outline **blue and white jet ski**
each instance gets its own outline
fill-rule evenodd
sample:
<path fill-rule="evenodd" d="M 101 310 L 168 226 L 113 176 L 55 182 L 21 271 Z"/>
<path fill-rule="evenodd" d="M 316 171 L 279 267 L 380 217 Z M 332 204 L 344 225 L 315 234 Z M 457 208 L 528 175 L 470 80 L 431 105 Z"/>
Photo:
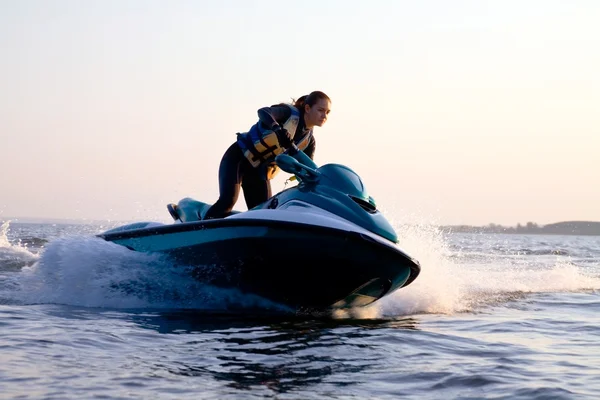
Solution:
<path fill-rule="evenodd" d="M 397 233 L 377 208 L 374 199 L 368 195 L 360 177 L 348 167 L 338 164 L 326 164 L 319 167 L 301 151 L 293 155 L 281 154 L 276 157 L 276 163 L 283 171 L 293 174 L 298 184 L 280 192 L 261 205 L 244 212 L 235 211 L 225 218 L 201 220 L 211 205 L 186 197 L 177 204 L 167 205 L 175 223 L 139 222 L 112 229 L 99 235 L 103 239 L 139 252 L 163 252 L 176 263 L 190 268 L 191 273 L 199 280 L 216 286 L 232 288 L 255 294 L 298 311 L 319 310 L 365 306 L 413 282 L 420 273 L 420 264 L 399 247 Z"/>

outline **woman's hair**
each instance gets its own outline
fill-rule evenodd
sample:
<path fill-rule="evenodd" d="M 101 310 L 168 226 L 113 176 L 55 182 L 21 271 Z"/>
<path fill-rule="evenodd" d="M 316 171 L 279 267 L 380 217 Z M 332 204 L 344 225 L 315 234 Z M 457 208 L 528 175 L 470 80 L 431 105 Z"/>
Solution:
<path fill-rule="evenodd" d="M 312 107 L 315 104 L 320 100 L 327 100 L 331 102 L 330 98 L 324 93 L 320 91 L 314 91 L 309 94 L 302 96 L 293 102 L 294 107 L 298 108 L 302 112 L 304 112 L 305 107 L 303 106 L 308 105 Z"/>

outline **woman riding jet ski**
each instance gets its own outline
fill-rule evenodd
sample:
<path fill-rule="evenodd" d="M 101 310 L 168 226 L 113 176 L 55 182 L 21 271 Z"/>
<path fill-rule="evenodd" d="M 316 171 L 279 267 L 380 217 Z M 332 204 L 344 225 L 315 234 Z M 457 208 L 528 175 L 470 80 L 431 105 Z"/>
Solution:
<path fill-rule="evenodd" d="M 413 282 L 421 272 L 419 263 L 398 247 L 398 238 L 394 229 L 376 206 L 374 199 L 369 195 L 360 177 L 348 167 L 338 164 L 326 164 L 318 167 L 300 147 L 314 152 L 314 140 L 311 130 L 317 114 L 320 118 L 315 121 L 323 125 L 331 102 L 320 92 L 313 92 L 304 99 L 304 112 L 298 112 L 295 123 L 294 107 L 288 106 L 290 114 L 280 129 L 271 124 L 268 130 L 256 124 L 247 134 L 241 134 L 224 156 L 220 169 L 221 196 L 213 206 L 187 197 L 168 207 L 175 222 L 171 224 L 137 223 L 113 229 L 100 235 L 104 239 L 135 251 L 164 253 L 202 282 L 222 287 L 233 288 L 258 295 L 294 310 L 324 310 L 365 306 Z M 295 176 L 299 184 L 270 197 L 269 177 L 258 174 L 264 166 L 277 167 Z M 249 209 L 244 212 L 231 211 L 242 181 Z M 281 132 L 290 129 L 296 133 L 284 147 Z M 296 136 L 300 132 L 309 126 L 307 135 Z M 253 192 L 260 182 L 264 190 Z"/>
<path fill-rule="evenodd" d="M 262 108 L 258 110 L 259 121 L 245 133 L 238 133 L 237 141 L 228 148 L 221 161 L 219 169 L 219 198 L 206 214 L 205 219 L 219 218 L 229 215 L 237 201 L 241 184 L 243 188 L 247 208 L 251 209 L 269 199 L 272 195 L 270 181 L 278 170 L 274 162 L 275 156 L 290 148 L 294 145 L 305 152 L 312 160 L 315 149 L 315 140 L 313 134 L 313 126 L 321 127 L 326 121 L 331 108 L 331 101 L 325 93 L 316 90 L 294 101 L 294 105 L 280 104 Z"/>

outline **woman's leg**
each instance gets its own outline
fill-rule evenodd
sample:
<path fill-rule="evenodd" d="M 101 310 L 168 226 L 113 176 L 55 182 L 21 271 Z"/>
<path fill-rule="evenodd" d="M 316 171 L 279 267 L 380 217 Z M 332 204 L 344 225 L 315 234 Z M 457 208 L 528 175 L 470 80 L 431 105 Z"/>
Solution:
<path fill-rule="evenodd" d="M 244 162 L 251 166 L 244 157 L 242 152 L 237 143 L 233 143 L 227 150 L 223 156 L 219 168 L 219 188 L 220 194 L 218 199 L 209 209 L 206 213 L 203 219 L 222 218 L 230 214 L 237 201 L 239 196 L 240 186 L 244 170 L 243 165 Z"/>
<path fill-rule="evenodd" d="M 252 168 L 252 170 L 247 171 L 242 178 L 242 185 L 244 193 L 244 196 L 248 210 L 249 210 L 266 201 L 272 196 L 270 181 L 266 179 L 264 172 L 261 168 Z"/>

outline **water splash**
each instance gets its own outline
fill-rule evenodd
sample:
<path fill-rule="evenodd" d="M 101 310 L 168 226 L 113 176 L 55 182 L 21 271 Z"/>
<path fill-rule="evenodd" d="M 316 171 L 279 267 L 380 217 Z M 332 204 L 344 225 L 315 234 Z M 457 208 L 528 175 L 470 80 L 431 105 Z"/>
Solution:
<path fill-rule="evenodd" d="M 481 237 L 470 235 L 461 236 L 443 232 L 435 216 L 406 213 L 402 210 L 383 210 L 396 230 L 401 248 L 421 263 L 421 275 L 410 285 L 387 296 L 370 306 L 361 309 L 340 311 L 333 314 L 337 318 L 395 318 L 400 316 L 429 313 L 442 314 L 452 314 L 464 312 L 476 312 L 490 306 L 517 300 L 534 293 L 565 292 L 578 292 L 600 289 L 600 279 L 597 273 L 599 264 L 591 267 L 587 264 L 576 265 L 572 258 L 574 250 L 581 257 L 580 248 L 584 249 L 584 244 L 573 245 L 574 238 L 566 238 L 556 241 L 533 237 L 496 235 Z M 522 250 L 525 242 L 528 250 L 525 256 Z M 562 250 L 565 245 L 570 251 Z"/>
<path fill-rule="evenodd" d="M 23 268 L 21 273 L 13 277 L 11 298 L 23 304 L 61 304 L 92 307 L 129 308 L 185 308 L 202 309 L 257 308 L 281 310 L 281 307 L 259 297 L 243 294 L 233 289 L 223 289 L 205 285 L 193 279 L 186 268 L 174 265 L 164 255 L 133 252 L 126 248 L 95 237 L 67 237 L 57 239 L 49 243 L 38 262 L 29 267 Z"/>
<path fill-rule="evenodd" d="M 380 314 L 386 316 L 391 316 L 424 313 L 451 313 L 461 309 L 463 294 L 460 283 L 460 277 L 455 273 L 456 266 L 451 259 L 448 241 L 436 226 L 428 224 L 424 225 L 413 224 L 396 227 L 400 241 L 401 247 L 421 263 L 421 272 L 418 278 L 409 286 L 401 289 L 386 297 L 376 304 Z"/>
<path fill-rule="evenodd" d="M 23 266 L 30 265 L 38 259 L 37 255 L 33 253 L 25 246 L 20 242 L 13 244 L 10 241 L 8 235 L 10 228 L 10 221 L 4 221 L 0 227 L 0 272 L 5 271 L 20 270 Z"/>
<path fill-rule="evenodd" d="M 10 225 L 10 220 L 2 223 L 0 227 L 0 248 L 5 247 L 10 247 L 11 245 L 8 239 L 8 233 Z"/>
<path fill-rule="evenodd" d="M 563 292 L 577 292 L 600 289 L 600 279 L 597 275 L 591 274 L 584 268 L 574 265 L 565 254 L 557 254 L 550 259 L 544 251 L 538 257 L 516 258 L 509 253 L 501 256 L 496 253 L 477 254 L 472 259 L 469 252 L 462 254 L 462 250 L 452 246 L 451 239 L 436 226 L 427 223 L 397 226 L 401 247 L 420 262 L 422 268 L 420 276 L 410 286 L 403 288 L 384 298 L 361 312 L 366 318 L 381 317 L 392 317 L 422 313 L 437 313 L 448 314 L 475 311 L 484 307 L 515 300 L 532 293 Z"/>
<path fill-rule="evenodd" d="M 571 252 L 557 254 L 537 251 L 542 244 L 533 240 L 528 245 L 533 251 L 525 257 L 514 253 L 513 248 L 522 248 L 522 241 L 515 237 L 508 241 L 505 236 L 483 238 L 482 245 L 471 245 L 478 237 L 466 237 L 469 247 L 464 247 L 457 236 L 443 233 L 438 226 L 428 223 L 395 224 L 400 241 L 400 247 L 421 263 L 422 272 L 416 281 L 368 307 L 334 312 L 336 318 L 383 318 L 426 313 L 452 314 L 479 310 L 490 305 L 502 304 L 533 293 L 554 292 L 572 292 L 600 289 L 600 280 L 597 275 L 599 265 L 590 263 L 577 265 L 569 260 Z M 49 241 L 40 256 L 33 254 L 19 244 L 9 242 L 9 222 L 0 225 L 0 261 L 4 271 L 9 264 L 7 256 L 20 260 L 14 270 L 20 273 L 0 277 L 0 298 L 27 304 L 50 303 L 96 307 L 135 308 L 185 308 L 208 309 L 255 308 L 278 309 L 278 306 L 258 297 L 204 285 L 191 278 L 184 268 L 175 266 L 162 256 L 133 252 L 125 248 L 94 237 L 67 237 Z M 506 247 L 506 251 L 491 251 L 499 245 Z M 598 251 L 588 250 L 584 255 L 596 255 Z M 552 243 L 546 244 L 546 248 L 554 248 Z"/>

